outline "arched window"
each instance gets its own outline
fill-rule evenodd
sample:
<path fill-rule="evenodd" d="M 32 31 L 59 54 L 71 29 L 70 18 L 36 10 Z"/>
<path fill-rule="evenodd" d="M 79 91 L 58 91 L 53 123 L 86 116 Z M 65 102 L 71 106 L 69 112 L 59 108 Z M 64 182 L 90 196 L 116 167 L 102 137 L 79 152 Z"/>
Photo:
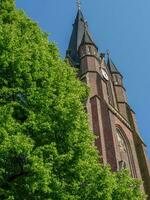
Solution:
<path fill-rule="evenodd" d="M 92 50 L 91 46 L 88 46 L 87 49 L 87 54 L 92 54 Z"/>
<path fill-rule="evenodd" d="M 136 172 L 134 163 L 133 156 L 129 141 L 124 132 L 120 127 L 116 127 L 116 134 L 117 144 L 117 148 L 119 152 L 118 153 L 119 157 L 118 155 L 118 169 L 121 170 L 127 168 L 130 172 L 132 176 L 136 178 Z"/>
<path fill-rule="evenodd" d="M 116 129 L 117 143 L 118 146 L 120 157 L 118 165 L 119 163 L 119 170 L 121 170 L 125 168 L 129 168 L 129 160 L 127 150 L 126 144 L 123 138 L 119 129 L 118 128 Z"/>

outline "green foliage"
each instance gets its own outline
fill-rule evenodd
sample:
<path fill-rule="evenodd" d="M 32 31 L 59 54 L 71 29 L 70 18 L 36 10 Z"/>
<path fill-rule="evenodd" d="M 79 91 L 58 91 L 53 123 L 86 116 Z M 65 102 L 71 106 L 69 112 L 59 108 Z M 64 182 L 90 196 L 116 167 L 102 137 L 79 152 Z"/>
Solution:
<path fill-rule="evenodd" d="M 130 176 L 128 171 L 126 170 L 119 172 L 115 174 L 116 183 L 117 183 L 113 190 L 112 199 L 118 200 L 122 199 L 125 200 L 130 200 L 128 199 L 135 200 L 139 200 L 147 198 L 141 193 L 141 191 L 139 190 L 141 183 L 141 182 L 137 180 L 135 180 Z"/>
<path fill-rule="evenodd" d="M 45 199 L 46 200 L 85 200 L 104 200 L 118 199 L 123 196 L 127 199 L 142 199 L 138 184 L 123 173 L 115 175 L 111 173 L 109 167 L 103 167 L 99 164 L 97 152 L 93 145 L 94 141 L 93 134 L 89 131 L 87 119 L 84 109 L 83 103 L 87 96 L 87 89 L 76 77 L 76 73 L 66 62 L 62 61 L 54 44 L 48 41 L 47 35 L 41 31 L 37 24 L 33 22 L 21 11 L 16 9 L 13 0 L 0 0 L 0 199 L 9 200 Z M 130 186 L 130 193 L 126 194 L 124 187 Z"/>

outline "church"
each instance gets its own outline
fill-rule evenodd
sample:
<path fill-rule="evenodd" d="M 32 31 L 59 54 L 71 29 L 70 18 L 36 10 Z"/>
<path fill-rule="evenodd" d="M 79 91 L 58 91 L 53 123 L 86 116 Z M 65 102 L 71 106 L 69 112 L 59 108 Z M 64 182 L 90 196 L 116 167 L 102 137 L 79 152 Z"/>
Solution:
<path fill-rule="evenodd" d="M 123 82 L 123 76 L 113 62 L 108 51 L 106 56 L 104 53 L 98 51 L 98 47 L 94 42 L 88 30 L 88 26 L 82 13 L 80 6 L 78 6 L 78 11 L 75 20 L 66 56 L 71 66 L 78 69 L 78 78 L 82 81 L 90 88 L 90 94 L 86 103 L 86 109 L 88 116 L 90 127 L 96 136 L 95 144 L 99 152 L 100 160 L 101 164 L 110 164 L 112 171 L 118 171 L 127 168 L 133 178 L 139 179 L 143 181 L 143 189 L 150 200 L 150 164 L 146 152 L 146 146 L 140 135 L 136 121 L 135 113 L 127 102 L 126 91 Z"/>

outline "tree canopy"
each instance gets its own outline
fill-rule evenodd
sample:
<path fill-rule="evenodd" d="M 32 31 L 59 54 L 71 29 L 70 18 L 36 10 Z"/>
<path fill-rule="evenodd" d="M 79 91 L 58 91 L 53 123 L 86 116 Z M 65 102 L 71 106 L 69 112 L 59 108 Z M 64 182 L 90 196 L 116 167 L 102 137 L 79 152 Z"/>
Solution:
<path fill-rule="evenodd" d="M 50 200 L 105 200 L 116 200 L 121 198 L 125 200 L 142 200 L 143 196 L 139 189 L 140 183 L 132 179 L 126 172 L 112 173 L 108 166 L 104 167 L 99 164 L 98 154 L 94 144 L 94 138 L 93 133 L 89 130 L 87 117 L 84 107 L 84 103 L 88 94 L 88 88 L 76 78 L 76 71 L 69 66 L 69 64 L 61 59 L 56 46 L 53 42 L 49 42 L 47 34 L 41 31 L 38 25 L 25 15 L 24 11 L 16 9 L 14 0 L 0 0 L 0 199 L 17 200 L 41 199 Z"/>

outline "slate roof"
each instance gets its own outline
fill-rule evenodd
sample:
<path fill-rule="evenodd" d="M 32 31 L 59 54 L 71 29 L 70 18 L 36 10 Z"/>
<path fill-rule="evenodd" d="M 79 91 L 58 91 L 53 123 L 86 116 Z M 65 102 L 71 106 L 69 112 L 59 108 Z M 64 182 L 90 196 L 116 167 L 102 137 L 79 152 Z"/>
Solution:
<path fill-rule="evenodd" d="M 118 70 L 116 66 L 111 59 L 109 55 L 108 58 L 107 64 L 111 73 L 117 73 L 121 75 L 122 76 L 120 72 Z"/>
<path fill-rule="evenodd" d="M 87 29 L 85 28 L 84 34 L 81 42 L 81 46 L 83 44 L 92 44 L 93 45 L 98 49 L 94 42 L 93 41 L 91 36 Z"/>
<path fill-rule="evenodd" d="M 88 31 L 86 26 L 88 25 L 86 23 L 84 17 L 81 10 L 79 9 L 76 16 L 75 21 L 73 25 L 73 29 L 70 40 L 69 45 L 67 52 L 67 57 L 71 58 L 71 59 L 75 66 L 78 66 L 80 64 L 80 60 L 78 55 L 78 51 L 81 44 L 83 42 L 93 43 L 94 44 Z"/>
<path fill-rule="evenodd" d="M 84 29 L 84 18 L 82 13 L 80 9 L 79 9 L 76 17 L 75 22 L 73 25 L 73 29 L 71 37 L 69 44 L 68 50 L 69 54 L 70 59 L 71 58 L 75 65 L 78 65 L 79 61 L 78 53 L 78 49 L 81 43 L 82 37 L 83 39 Z"/>

